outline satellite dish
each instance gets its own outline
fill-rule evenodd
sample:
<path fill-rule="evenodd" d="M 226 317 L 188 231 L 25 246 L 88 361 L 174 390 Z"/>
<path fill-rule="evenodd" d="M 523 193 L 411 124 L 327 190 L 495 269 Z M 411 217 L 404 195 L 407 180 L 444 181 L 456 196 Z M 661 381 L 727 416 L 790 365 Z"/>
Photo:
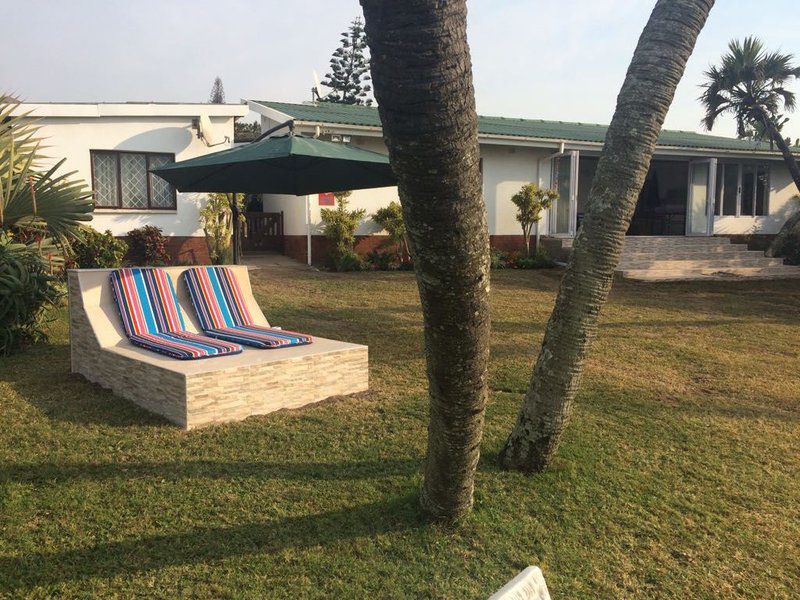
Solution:
<path fill-rule="evenodd" d="M 202 114 L 199 119 L 199 135 L 208 146 L 212 146 L 221 143 L 215 136 L 214 128 L 208 115 Z"/>

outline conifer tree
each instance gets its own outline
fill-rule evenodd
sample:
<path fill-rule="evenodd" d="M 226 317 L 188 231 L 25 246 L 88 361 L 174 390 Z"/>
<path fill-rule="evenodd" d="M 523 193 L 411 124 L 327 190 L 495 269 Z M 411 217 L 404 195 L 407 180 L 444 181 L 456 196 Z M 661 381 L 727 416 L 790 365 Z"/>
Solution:
<path fill-rule="evenodd" d="M 330 71 L 326 74 L 322 84 L 332 89 L 330 93 L 320 98 L 321 101 L 346 104 L 371 106 L 373 100 L 367 96 L 371 90 L 368 58 L 364 55 L 367 48 L 362 18 L 355 18 L 348 29 L 341 34 L 341 46 L 334 51 L 330 61 Z"/>
<path fill-rule="evenodd" d="M 218 104 L 225 104 L 225 94 L 221 78 L 218 75 L 213 82 L 211 92 L 209 98 L 209 103 Z"/>

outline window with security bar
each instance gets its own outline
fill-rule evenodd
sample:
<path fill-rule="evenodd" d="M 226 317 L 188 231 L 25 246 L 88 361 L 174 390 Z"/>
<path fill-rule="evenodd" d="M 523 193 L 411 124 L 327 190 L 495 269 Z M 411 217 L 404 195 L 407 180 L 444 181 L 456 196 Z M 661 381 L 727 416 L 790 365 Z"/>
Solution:
<path fill-rule="evenodd" d="M 174 210 L 176 206 L 176 190 L 169 184 L 149 171 L 153 169 L 174 162 L 174 155 L 165 153 L 91 150 L 92 174 L 92 186 L 95 196 L 95 207 L 136 210 Z"/>

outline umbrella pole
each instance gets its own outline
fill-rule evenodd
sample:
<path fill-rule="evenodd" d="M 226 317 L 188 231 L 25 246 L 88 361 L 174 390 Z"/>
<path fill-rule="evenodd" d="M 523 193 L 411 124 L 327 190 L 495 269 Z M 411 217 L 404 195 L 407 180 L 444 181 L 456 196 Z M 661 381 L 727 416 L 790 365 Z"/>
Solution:
<path fill-rule="evenodd" d="M 311 204 L 310 195 L 306 195 L 306 213 L 307 235 L 307 265 L 311 266 L 312 262 L 311 249 L 311 245 L 312 240 L 311 235 Z"/>
<path fill-rule="evenodd" d="M 232 232 L 233 258 L 233 264 L 237 266 L 240 262 L 240 246 L 239 242 L 240 234 L 239 211 L 236 193 L 228 195 L 231 208 L 232 220 L 233 228 Z"/>

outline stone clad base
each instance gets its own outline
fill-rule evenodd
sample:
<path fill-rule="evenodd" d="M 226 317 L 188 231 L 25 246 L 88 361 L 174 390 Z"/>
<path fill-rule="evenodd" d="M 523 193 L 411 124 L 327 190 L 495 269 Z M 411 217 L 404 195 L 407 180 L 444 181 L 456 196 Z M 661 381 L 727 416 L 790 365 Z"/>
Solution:
<path fill-rule="evenodd" d="M 132 346 L 123 335 L 108 281 L 108 269 L 69 272 L 69 297 L 71 364 L 72 371 L 128 400 L 186 429 L 239 420 L 285 408 L 296 408 L 336 396 L 368 390 L 368 350 L 366 346 L 318 338 L 310 345 L 271 350 L 247 349 L 237 355 L 189 361 L 177 360 Z M 185 287 L 179 277 L 182 268 L 169 268 L 189 330 L 196 331 Z M 248 301 L 250 311 L 263 325 L 267 323 L 251 294 L 246 267 L 236 267 L 236 275 Z"/>

